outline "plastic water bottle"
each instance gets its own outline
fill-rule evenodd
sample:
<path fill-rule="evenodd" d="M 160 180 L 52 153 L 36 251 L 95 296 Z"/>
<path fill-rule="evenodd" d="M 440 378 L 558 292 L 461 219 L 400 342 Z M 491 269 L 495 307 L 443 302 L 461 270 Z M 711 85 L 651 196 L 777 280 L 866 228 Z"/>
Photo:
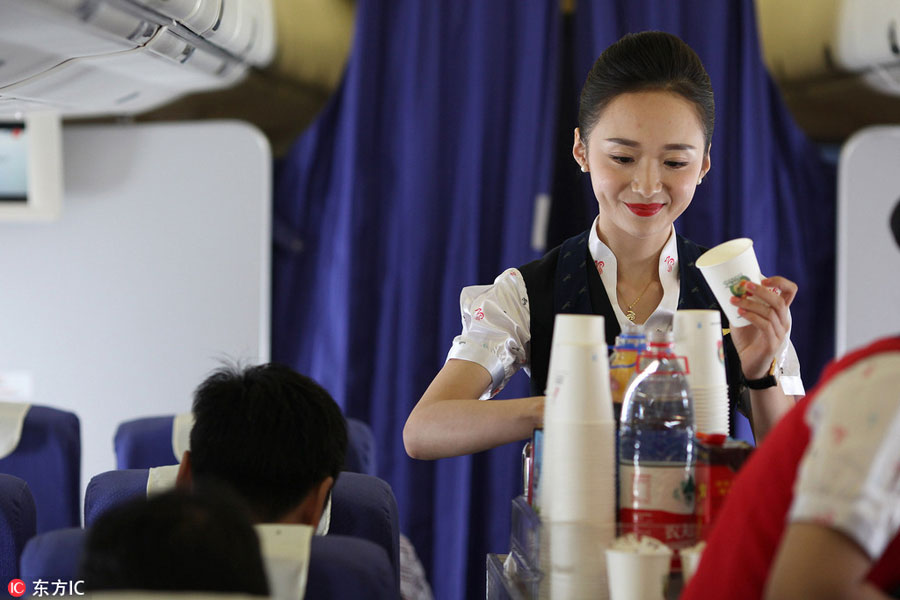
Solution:
<path fill-rule="evenodd" d="M 638 371 L 625 393 L 620 421 L 618 453 L 619 481 L 619 519 L 623 534 L 629 533 L 656 538 L 674 549 L 693 545 L 696 540 L 694 519 L 695 487 L 693 470 L 695 458 L 693 401 L 682 363 L 674 354 L 672 332 L 648 331 L 648 348 L 638 359 Z"/>

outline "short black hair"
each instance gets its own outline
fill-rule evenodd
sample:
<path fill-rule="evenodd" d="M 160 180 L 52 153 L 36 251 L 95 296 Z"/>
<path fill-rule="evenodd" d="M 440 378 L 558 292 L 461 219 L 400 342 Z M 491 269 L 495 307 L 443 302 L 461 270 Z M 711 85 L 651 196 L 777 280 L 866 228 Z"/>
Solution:
<path fill-rule="evenodd" d="M 627 34 L 604 50 L 592 67 L 581 90 L 578 120 L 582 138 L 586 140 L 608 104 L 621 94 L 655 90 L 673 92 L 685 98 L 694 105 L 704 131 L 706 152 L 710 145 L 715 121 L 715 107 L 713 91 L 709 76 L 697 54 L 681 39 L 669 33 L 658 31 L 645 31 L 638 33 Z"/>
<path fill-rule="evenodd" d="M 266 596 L 269 590 L 259 543 L 247 509 L 235 496 L 220 488 L 214 493 L 188 493 L 177 489 L 148 499 L 142 498 L 111 509 L 99 518 L 88 531 L 79 574 L 87 590 L 145 590 L 231 592 Z"/>
<path fill-rule="evenodd" d="M 226 366 L 213 372 L 195 391 L 193 407 L 195 422 L 190 435 L 192 476 L 199 482 L 209 478 L 226 482 L 244 498 L 259 521 L 268 522 L 277 521 L 292 509 L 299 505 L 314 487 L 330 476 L 336 479 L 344 464 L 347 448 L 347 428 L 341 410 L 326 390 L 311 379 L 284 365 L 269 363 L 245 368 Z"/>

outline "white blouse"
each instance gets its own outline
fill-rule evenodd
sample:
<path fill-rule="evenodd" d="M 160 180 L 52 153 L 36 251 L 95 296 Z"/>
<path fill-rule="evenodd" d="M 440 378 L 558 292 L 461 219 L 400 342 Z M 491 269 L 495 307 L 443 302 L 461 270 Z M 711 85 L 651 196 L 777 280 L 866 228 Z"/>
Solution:
<path fill-rule="evenodd" d="M 880 556 L 900 529 L 900 352 L 889 352 L 861 360 L 834 378 L 820 390 L 806 414 L 806 421 L 811 431 L 810 441 L 799 467 L 789 519 L 793 522 L 815 522 L 837 529 L 851 538 L 874 560 Z"/>
<path fill-rule="evenodd" d="M 447 359 L 462 359 L 480 364 L 492 375 L 492 385 L 481 394 L 481 399 L 488 399 L 499 393 L 520 367 L 530 375 L 530 313 L 527 289 L 521 273 L 516 268 L 509 268 L 499 275 L 492 285 L 479 285 L 463 287 L 460 296 L 462 331 L 453 341 Z M 662 315 L 672 315 L 677 309 L 680 290 L 679 268 L 675 230 L 673 226 L 668 240 L 660 253 L 659 275 L 663 290 L 663 298 L 648 321 Z M 621 329 L 628 321 L 616 300 L 617 266 L 615 255 L 600 239 L 596 233 L 596 219 L 590 230 L 588 246 Z M 786 395 L 805 395 L 800 375 L 799 361 L 789 337 L 789 333 L 776 359 L 780 384 Z"/>

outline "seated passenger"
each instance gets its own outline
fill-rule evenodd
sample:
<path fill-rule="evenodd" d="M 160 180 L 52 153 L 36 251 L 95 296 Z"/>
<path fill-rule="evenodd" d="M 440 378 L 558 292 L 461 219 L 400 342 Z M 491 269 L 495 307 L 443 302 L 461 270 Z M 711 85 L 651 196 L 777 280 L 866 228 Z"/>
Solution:
<path fill-rule="evenodd" d="M 188 486 L 193 482 L 218 481 L 227 483 L 247 502 L 256 522 L 294 524 L 317 526 L 333 484 L 343 466 L 347 447 L 347 431 L 343 414 L 328 392 L 311 379 L 285 366 L 271 363 L 242 369 L 225 367 L 217 370 L 196 389 L 193 407 L 195 422 L 190 435 L 190 449 L 184 453 L 177 479 L 179 486 Z"/>
<path fill-rule="evenodd" d="M 681 598 L 685 599 L 744 598 L 818 598 L 887 598 L 900 593 L 900 337 L 890 337 L 851 353 L 828 366 L 814 391 L 786 415 L 739 473 L 711 534 L 697 571 Z M 900 203 L 894 210 L 891 226 L 896 240 L 900 245 Z"/>
<path fill-rule="evenodd" d="M 344 464 L 348 441 L 345 421 L 340 409 L 328 393 L 311 379 L 285 366 L 270 363 L 243 369 L 224 367 L 214 372 L 196 389 L 193 407 L 195 422 L 190 435 L 190 449 L 184 453 L 176 481 L 180 488 L 223 482 L 236 491 L 248 504 L 259 535 L 270 585 L 275 598 L 294 599 L 304 596 L 311 538 L 322 517 L 333 485 Z"/>
<path fill-rule="evenodd" d="M 103 515 L 89 530 L 80 570 L 85 590 L 140 590 L 230 592 L 267 596 L 269 591 L 258 540 L 245 507 L 233 496 L 220 489 L 214 493 L 190 494 L 183 491 L 173 491 L 158 495 L 146 501 L 132 502 L 113 509 Z"/>

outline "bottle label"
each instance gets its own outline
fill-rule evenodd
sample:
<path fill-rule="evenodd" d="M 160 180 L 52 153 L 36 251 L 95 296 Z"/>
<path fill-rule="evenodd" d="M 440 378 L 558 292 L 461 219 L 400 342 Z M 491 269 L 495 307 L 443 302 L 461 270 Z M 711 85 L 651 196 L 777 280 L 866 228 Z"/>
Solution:
<path fill-rule="evenodd" d="M 632 464 L 619 464 L 619 470 L 621 478 L 619 520 L 621 536 L 632 532 L 640 537 L 647 536 L 657 539 L 674 550 L 693 546 L 697 540 L 697 526 L 694 514 L 694 479 L 690 474 L 686 480 L 684 465 L 670 464 L 666 466 L 641 466 L 636 470 Z M 672 570 L 681 570 L 681 562 L 677 553 L 672 558 Z"/>
<path fill-rule="evenodd" d="M 686 473 L 684 464 L 670 463 L 657 463 L 651 466 L 641 465 L 636 469 L 632 464 L 620 464 L 620 503 L 619 520 L 623 534 L 634 533 L 640 536 L 649 536 L 659 540 L 676 549 L 692 545 L 696 540 L 696 518 L 694 514 L 694 482 L 692 473 Z"/>
<path fill-rule="evenodd" d="M 676 515 L 685 515 L 692 516 L 694 512 L 694 484 L 693 469 L 686 469 L 685 463 L 673 463 L 659 462 L 648 465 L 642 463 L 636 469 L 632 462 L 619 464 L 620 490 L 620 506 L 624 509 L 656 511 Z"/>

